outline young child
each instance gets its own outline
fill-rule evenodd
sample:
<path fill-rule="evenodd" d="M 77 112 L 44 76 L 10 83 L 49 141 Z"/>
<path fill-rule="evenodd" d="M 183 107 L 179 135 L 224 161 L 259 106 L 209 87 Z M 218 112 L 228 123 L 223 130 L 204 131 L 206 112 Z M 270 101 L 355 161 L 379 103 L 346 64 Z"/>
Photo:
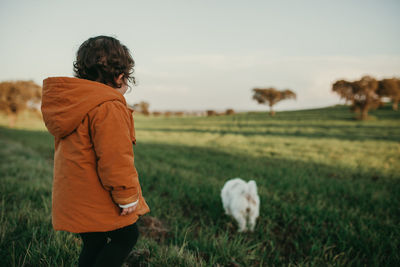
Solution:
<path fill-rule="evenodd" d="M 98 36 L 87 40 L 79 48 L 74 66 L 75 78 L 65 77 L 56 77 L 48 78 L 43 81 L 42 112 L 46 126 L 55 139 L 54 170 L 52 197 L 52 221 L 54 229 L 79 233 L 83 241 L 83 247 L 79 260 L 79 266 L 120 266 L 136 243 L 138 236 L 138 229 L 136 225 L 139 216 L 149 212 L 149 208 L 143 198 L 137 172 L 134 165 L 133 145 L 136 140 L 132 114 L 133 110 L 129 109 L 123 96 L 128 87 L 128 81 L 135 82 L 133 75 L 134 62 L 127 47 L 114 38 L 106 36 Z"/>

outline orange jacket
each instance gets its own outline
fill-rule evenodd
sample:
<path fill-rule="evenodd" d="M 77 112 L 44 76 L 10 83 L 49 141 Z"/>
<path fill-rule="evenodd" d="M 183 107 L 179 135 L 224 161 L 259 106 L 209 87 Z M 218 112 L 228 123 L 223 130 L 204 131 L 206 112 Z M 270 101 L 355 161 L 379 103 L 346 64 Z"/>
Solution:
<path fill-rule="evenodd" d="M 136 141 L 132 114 L 132 110 L 128 109 L 124 97 L 117 91 L 111 87 L 104 84 L 83 79 L 64 77 L 47 78 L 43 81 L 42 112 L 46 126 L 55 139 L 54 170 L 52 198 L 52 222 L 55 230 L 63 230 L 76 233 L 87 232 L 100 232 L 114 230 L 136 222 L 139 216 L 149 212 L 149 208 L 143 198 L 137 172 L 134 165 L 133 145 Z M 138 206 L 133 214 L 121 216 L 118 204 L 124 205 L 139 200 Z"/>

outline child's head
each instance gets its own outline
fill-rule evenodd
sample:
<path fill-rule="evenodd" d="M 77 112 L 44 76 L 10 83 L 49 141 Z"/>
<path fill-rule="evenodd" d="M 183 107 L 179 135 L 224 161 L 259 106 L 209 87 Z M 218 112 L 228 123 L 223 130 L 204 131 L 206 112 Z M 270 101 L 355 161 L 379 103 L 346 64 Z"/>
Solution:
<path fill-rule="evenodd" d="M 74 67 L 74 77 L 100 82 L 111 86 L 115 88 L 121 88 L 122 84 L 118 84 L 117 79 L 123 74 L 123 80 L 125 84 L 129 81 L 135 84 L 135 79 L 133 75 L 134 60 L 133 60 L 128 48 L 120 43 L 120 41 L 112 37 L 104 36 L 96 36 L 98 37 L 89 38 L 78 48 L 76 60 L 73 65 Z"/>

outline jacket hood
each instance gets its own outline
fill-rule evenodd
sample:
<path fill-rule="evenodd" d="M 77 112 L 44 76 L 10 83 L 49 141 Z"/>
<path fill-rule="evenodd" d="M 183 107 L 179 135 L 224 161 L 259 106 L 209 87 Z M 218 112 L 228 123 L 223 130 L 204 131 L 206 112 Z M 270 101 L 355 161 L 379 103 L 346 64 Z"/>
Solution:
<path fill-rule="evenodd" d="M 122 102 L 126 107 L 126 101 L 122 94 L 113 88 L 104 84 L 97 82 L 83 79 L 66 77 L 51 77 L 43 80 L 43 91 L 41 108 L 45 124 L 49 132 L 56 137 L 62 138 L 68 135 L 75 130 L 90 110 L 104 102 L 108 101 L 117 100 Z"/>

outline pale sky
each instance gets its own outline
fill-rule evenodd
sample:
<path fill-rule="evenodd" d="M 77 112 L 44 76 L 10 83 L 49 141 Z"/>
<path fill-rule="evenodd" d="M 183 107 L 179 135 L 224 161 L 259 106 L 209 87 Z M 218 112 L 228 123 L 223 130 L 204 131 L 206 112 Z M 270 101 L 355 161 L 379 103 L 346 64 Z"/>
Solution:
<path fill-rule="evenodd" d="M 117 38 L 130 49 L 136 64 L 135 72 L 138 85 L 125 97 L 129 103 L 149 101 L 151 110 L 196 110 L 232 108 L 236 110 L 267 110 L 266 106 L 259 105 L 252 98 L 251 88 L 272 86 L 278 89 L 290 89 L 298 94 L 297 100 L 287 100 L 276 105 L 276 110 L 285 110 L 322 107 L 340 103 L 339 97 L 331 93 L 331 85 L 337 79 L 356 80 L 367 74 L 379 79 L 396 76 L 400 77 L 400 1 L 339 0 L 222 1 L 98 1 L 37 1 L 0 0 L 0 81 L 16 79 L 32 79 L 41 85 L 43 79 L 50 76 L 73 76 L 72 66 L 78 46 L 88 38 L 99 35 L 110 35 Z"/>

